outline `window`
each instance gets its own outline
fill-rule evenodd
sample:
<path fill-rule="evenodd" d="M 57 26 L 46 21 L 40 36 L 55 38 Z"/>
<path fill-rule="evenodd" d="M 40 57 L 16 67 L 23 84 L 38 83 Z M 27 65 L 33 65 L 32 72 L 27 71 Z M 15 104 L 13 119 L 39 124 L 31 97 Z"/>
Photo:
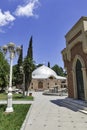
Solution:
<path fill-rule="evenodd" d="M 48 78 L 52 80 L 53 80 L 53 79 L 52 75 L 51 77 Z"/>

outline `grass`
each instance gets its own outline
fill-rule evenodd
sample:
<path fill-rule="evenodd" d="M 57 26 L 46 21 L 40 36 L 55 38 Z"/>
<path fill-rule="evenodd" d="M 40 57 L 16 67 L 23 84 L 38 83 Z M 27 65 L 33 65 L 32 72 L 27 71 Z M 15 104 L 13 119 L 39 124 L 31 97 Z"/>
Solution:
<path fill-rule="evenodd" d="M 17 104 L 19 105 L 15 104 L 13 105 L 14 111 L 15 112 L 10 113 L 6 113 L 4 112 L 6 108 L 6 105 L 0 105 L 0 130 L 20 130 L 21 127 L 25 118 L 30 106 L 29 104 Z"/>
<path fill-rule="evenodd" d="M 24 98 L 22 94 L 13 94 L 12 97 L 13 95 L 13 100 L 33 100 L 33 96 L 25 96 Z M 0 100 L 7 100 L 7 94 L 5 93 L 0 93 Z"/>
<path fill-rule="evenodd" d="M 22 94 L 13 94 L 13 100 L 33 100 L 33 96 L 26 96 L 24 98 Z"/>

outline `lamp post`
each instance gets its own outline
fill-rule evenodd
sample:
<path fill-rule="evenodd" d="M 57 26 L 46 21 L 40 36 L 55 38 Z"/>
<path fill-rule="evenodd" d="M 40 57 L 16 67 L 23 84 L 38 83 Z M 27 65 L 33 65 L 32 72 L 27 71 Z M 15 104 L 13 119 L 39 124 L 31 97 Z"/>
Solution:
<path fill-rule="evenodd" d="M 20 46 L 16 46 L 15 44 L 11 42 L 11 43 L 8 44 L 3 46 L 2 48 L 5 55 L 6 53 L 7 55 L 7 51 L 9 53 L 10 57 L 9 56 L 10 60 L 10 72 L 9 83 L 8 92 L 7 101 L 7 105 L 6 112 L 13 112 L 14 111 L 12 105 L 12 72 L 13 58 L 15 57 L 16 53 L 19 54 L 21 49 L 21 47 Z"/>

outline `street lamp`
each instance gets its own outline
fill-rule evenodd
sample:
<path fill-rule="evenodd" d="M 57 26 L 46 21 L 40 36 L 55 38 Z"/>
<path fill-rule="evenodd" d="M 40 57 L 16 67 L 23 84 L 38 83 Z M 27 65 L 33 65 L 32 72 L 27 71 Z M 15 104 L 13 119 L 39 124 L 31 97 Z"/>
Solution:
<path fill-rule="evenodd" d="M 16 46 L 15 44 L 11 42 L 11 43 L 8 44 L 3 46 L 2 48 L 5 55 L 7 52 L 8 52 L 10 56 L 9 59 L 10 57 L 10 74 L 9 85 L 8 92 L 7 101 L 7 105 L 6 112 L 13 112 L 14 111 L 12 105 L 12 70 L 13 58 L 15 57 L 16 53 L 19 54 L 20 54 L 21 47 L 20 46 Z"/>

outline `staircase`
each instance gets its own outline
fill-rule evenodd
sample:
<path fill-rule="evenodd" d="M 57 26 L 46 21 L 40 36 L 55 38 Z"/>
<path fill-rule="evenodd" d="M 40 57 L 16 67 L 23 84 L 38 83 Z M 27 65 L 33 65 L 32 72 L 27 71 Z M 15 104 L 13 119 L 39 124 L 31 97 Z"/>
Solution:
<path fill-rule="evenodd" d="M 70 98 L 66 98 L 62 100 L 61 103 L 63 105 L 66 107 L 70 108 L 76 111 L 79 111 L 85 114 L 87 114 L 87 102 L 85 101 L 77 100 Z"/>

